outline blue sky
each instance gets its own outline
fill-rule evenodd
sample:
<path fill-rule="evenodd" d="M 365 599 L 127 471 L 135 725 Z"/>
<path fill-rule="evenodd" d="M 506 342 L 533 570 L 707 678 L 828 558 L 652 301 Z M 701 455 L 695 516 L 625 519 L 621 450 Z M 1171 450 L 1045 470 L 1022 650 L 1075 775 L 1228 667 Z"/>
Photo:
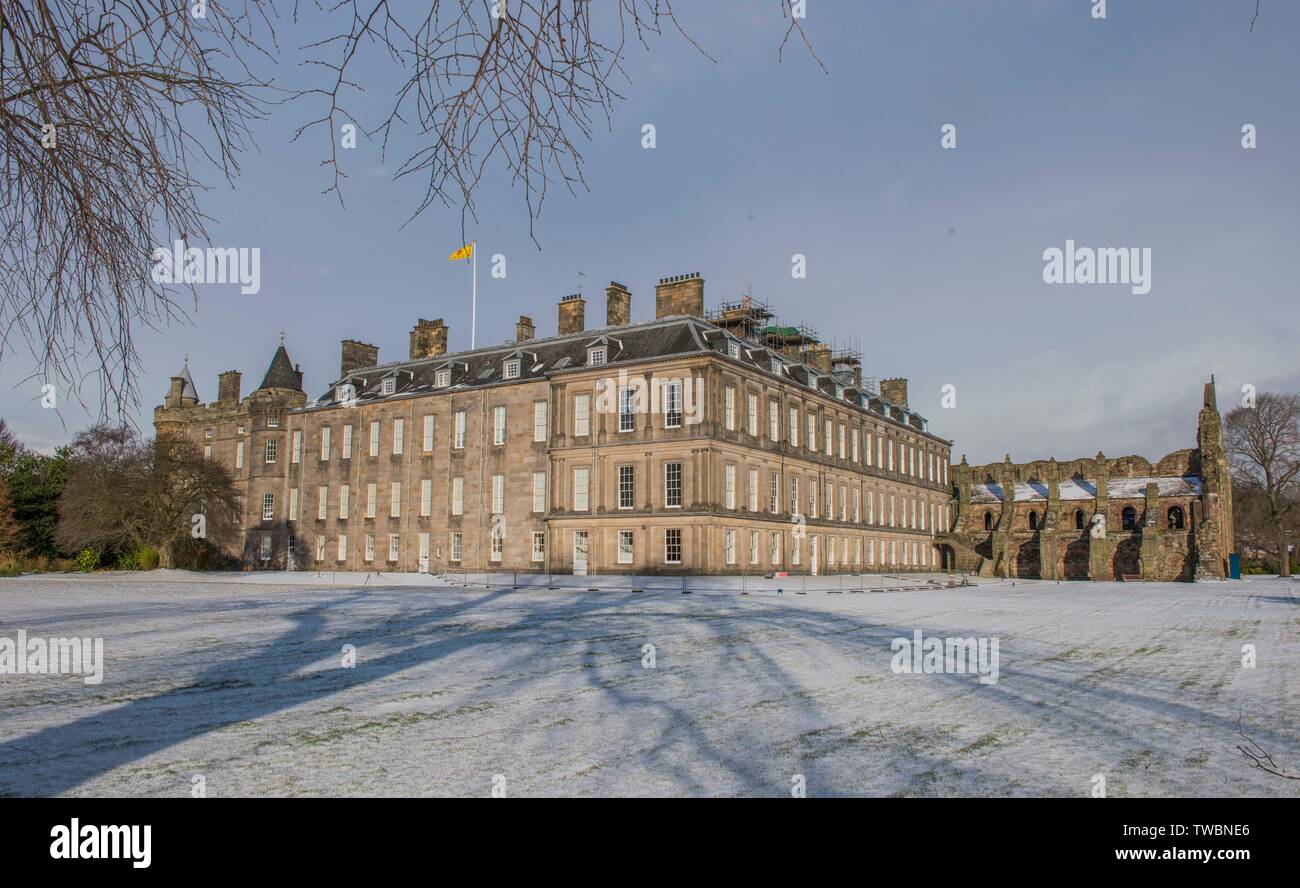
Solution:
<path fill-rule="evenodd" d="M 1137 453 L 1153 458 L 1193 443 L 1201 382 L 1215 372 L 1225 410 L 1246 382 L 1266 389 L 1300 390 L 1295 252 L 1299 231 L 1299 4 L 1267 0 L 1252 34 L 1253 0 L 1109 0 L 1105 21 L 1091 18 L 1091 0 L 808 1 L 805 27 L 829 73 L 793 43 L 776 58 L 785 23 L 774 0 L 679 3 L 681 23 L 716 62 L 671 33 L 630 50 L 611 126 L 581 145 L 589 191 L 550 193 L 530 241 L 522 196 L 498 165 L 478 196 L 480 253 L 508 257 L 505 281 L 479 270 L 479 344 L 510 340 L 518 314 L 532 315 L 542 336 L 555 333 L 557 301 L 585 280 L 589 327 L 604 323 L 603 286 L 613 278 L 632 288 L 634 320 L 653 317 L 653 283 L 663 275 L 699 271 L 711 304 L 749 288 L 788 321 L 810 323 L 827 337 L 857 337 L 868 377 L 908 376 L 912 406 L 972 461 Z M 262 290 L 248 297 L 235 286 L 205 285 L 188 324 L 138 333 L 145 400 L 134 413 L 145 428 L 187 352 L 201 398 L 214 400 L 218 371 L 242 369 L 245 395 L 260 381 L 282 331 L 315 396 L 338 374 L 340 339 L 353 337 L 379 344 L 383 361 L 406 357 L 408 333 L 418 317 L 447 319 L 453 349 L 469 347 L 468 271 L 445 258 L 459 243 L 459 211 L 435 207 L 402 228 L 422 193 L 422 182 L 391 180 L 398 156 L 384 161 L 372 142 L 344 153 L 346 210 L 327 195 L 324 134 L 289 140 L 314 109 L 290 104 L 272 109 L 233 189 L 214 178 L 207 200 L 213 244 L 262 248 Z M 1087 246 L 1151 248 L 1153 287 L 1142 297 L 1119 285 L 1050 285 L 1043 283 L 1043 251 L 1070 239 Z M 0 363 L 0 412 L 23 439 L 44 449 L 64 441 L 91 420 L 65 396 L 59 413 L 40 409 L 39 382 L 24 382 L 31 360 L 15 349 Z M 372 126 L 393 79 L 378 53 L 370 53 L 355 73 L 373 89 L 350 105 Z M 307 82 L 291 50 L 276 75 L 285 86 Z M 940 127 L 957 125 L 957 149 L 940 148 Z M 807 279 L 790 277 L 793 253 L 807 256 Z M 1244 123 L 1257 126 L 1258 148 L 1240 147 Z M 657 127 L 657 148 L 640 148 L 644 123 Z M 945 383 L 958 389 L 955 409 L 939 406 Z M 281 22 L 281 46 L 297 45 L 290 22 Z"/>

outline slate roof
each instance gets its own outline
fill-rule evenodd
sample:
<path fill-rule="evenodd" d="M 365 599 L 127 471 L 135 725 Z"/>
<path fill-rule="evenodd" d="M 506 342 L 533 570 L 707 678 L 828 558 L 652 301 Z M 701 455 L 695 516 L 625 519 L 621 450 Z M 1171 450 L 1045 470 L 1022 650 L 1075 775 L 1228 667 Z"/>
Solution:
<path fill-rule="evenodd" d="M 199 401 L 196 388 L 192 379 L 188 365 L 188 358 L 186 358 L 181 371 L 176 375 L 184 380 L 182 391 L 182 398 L 192 398 L 196 401 Z"/>
<path fill-rule="evenodd" d="M 259 389 L 279 388 L 302 391 L 301 375 L 294 368 L 282 342 L 273 357 Z"/>
<path fill-rule="evenodd" d="M 1153 481 L 1158 484 L 1158 496 L 1200 496 L 1203 484 L 1198 476 L 1175 477 L 1112 478 L 1108 482 L 1108 496 L 1117 499 L 1133 499 L 1145 497 L 1146 484 Z M 1059 492 L 1061 501 L 1093 500 L 1096 496 L 1096 481 L 1086 479 L 1068 479 L 1060 481 Z M 973 483 L 970 492 L 970 501 L 974 506 L 1000 503 L 1005 499 L 1002 485 L 994 483 Z M 1029 483 L 1019 482 L 1015 484 L 1014 502 L 1046 502 L 1048 491 L 1046 482 L 1034 481 Z"/>
<path fill-rule="evenodd" d="M 560 374 L 588 369 L 589 348 L 596 346 L 607 347 L 606 363 L 613 368 L 646 361 L 713 352 L 766 373 L 816 389 L 823 393 L 929 435 L 926 420 L 916 413 L 883 400 L 877 392 L 856 388 L 848 376 L 822 373 L 762 345 L 736 337 L 699 317 L 679 316 L 633 325 L 594 329 L 576 333 L 418 359 L 394 362 L 356 370 L 331 384 L 330 388 L 301 410 L 331 408 L 341 402 L 339 387 L 345 383 L 353 385 L 357 404 L 389 399 L 425 395 L 438 391 L 464 391 L 491 385 L 543 379 Z M 519 376 L 508 380 L 504 376 L 506 360 L 520 360 Z M 382 379 L 397 375 L 396 391 L 390 395 L 382 394 Z M 435 386 L 437 371 L 450 369 L 450 384 L 444 387 Z"/>

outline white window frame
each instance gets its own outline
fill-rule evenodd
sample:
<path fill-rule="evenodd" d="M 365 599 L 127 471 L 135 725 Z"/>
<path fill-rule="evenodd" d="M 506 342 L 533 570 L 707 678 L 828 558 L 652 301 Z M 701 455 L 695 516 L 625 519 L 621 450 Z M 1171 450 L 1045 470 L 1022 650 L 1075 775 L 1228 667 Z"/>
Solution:
<path fill-rule="evenodd" d="M 591 394 L 575 394 L 574 401 L 574 437 L 586 437 L 591 435 Z"/>
<path fill-rule="evenodd" d="M 667 528 L 665 532 L 664 555 L 664 564 L 681 564 L 684 555 L 681 528 Z M 676 558 L 669 557 L 673 554 L 674 547 L 676 550 Z"/>
<path fill-rule="evenodd" d="M 546 510 L 546 472 L 535 472 L 532 474 L 533 484 L 533 491 L 532 512 L 537 513 L 544 513 Z"/>
<path fill-rule="evenodd" d="M 585 512 L 590 510 L 590 468 L 586 466 L 574 466 L 573 471 L 573 511 L 578 512 Z"/>
<path fill-rule="evenodd" d="M 501 446 L 505 445 L 507 432 L 506 428 L 507 412 L 505 405 L 496 405 L 493 410 L 493 446 Z"/>
<path fill-rule="evenodd" d="M 664 508 L 682 508 L 684 482 L 684 463 L 676 460 L 664 462 Z M 676 475 L 675 483 L 673 477 L 674 473 Z"/>

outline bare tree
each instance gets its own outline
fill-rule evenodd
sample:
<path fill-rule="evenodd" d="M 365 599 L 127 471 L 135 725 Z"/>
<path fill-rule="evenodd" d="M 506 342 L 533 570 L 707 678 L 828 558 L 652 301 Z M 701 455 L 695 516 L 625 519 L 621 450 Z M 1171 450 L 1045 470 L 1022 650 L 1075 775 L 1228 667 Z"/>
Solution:
<path fill-rule="evenodd" d="M 169 435 L 142 442 L 129 428 L 100 426 L 81 433 L 73 443 L 68 478 L 59 502 L 60 519 L 56 533 L 61 545 L 72 551 L 86 547 L 120 551 L 135 550 L 147 545 L 158 549 L 162 566 L 171 567 L 181 556 L 207 544 L 219 549 L 237 540 L 238 496 L 233 480 L 222 464 L 205 458 L 196 442 Z"/>
<path fill-rule="evenodd" d="M 424 176 L 427 184 L 412 216 L 437 203 L 461 206 L 461 230 L 474 212 L 474 192 L 493 168 L 520 184 L 531 226 L 552 183 L 571 191 L 583 184 L 579 141 L 590 136 L 597 117 L 610 117 L 626 44 L 671 28 L 693 43 L 677 23 L 672 0 L 438 0 L 396 8 L 386 0 L 293 0 L 292 21 L 311 13 L 332 36 L 307 45 L 309 82 L 281 93 L 256 69 L 278 61 L 276 0 L 0 0 L 0 360 L 22 341 L 34 356 L 33 376 L 77 395 L 87 374 L 98 376 L 101 416 L 137 403 L 135 333 L 140 325 L 161 326 L 181 317 L 198 293 L 157 281 L 151 273 L 153 248 L 176 240 L 206 239 L 209 222 L 199 199 L 213 179 L 231 181 L 239 172 L 239 153 L 251 143 L 249 125 L 288 94 L 323 106 L 294 136 L 318 128 L 329 145 L 330 191 L 342 198 L 337 150 L 342 123 L 355 121 L 342 100 L 361 96 L 361 84 L 348 77 L 362 51 L 374 50 L 396 70 L 402 84 L 368 131 L 381 137 L 385 152 L 396 129 L 410 124 L 417 147 L 397 168 L 396 177 Z M 776 0 L 789 22 L 785 36 L 807 40 L 788 0 Z"/>
<path fill-rule="evenodd" d="M 561 186 L 571 194 L 585 185 L 578 141 L 589 139 L 599 118 L 610 126 L 619 78 L 627 79 L 621 63 L 630 39 L 648 49 L 647 38 L 672 29 L 707 56 L 680 26 L 672 0 L 616 0 L 602 5 L 578 0 L 447 0 L 414 10 L 382 0 L 315 0 L 317 7 L 344 11 L 349 28 L 308 48 L 316 52 L 310 62 L 331 71 L 332 83 L 300 92 L 299 98 L 325 98 L 325 111 L 299 129 L 294 138 L 318 127 L 330 146 L 326 164 L 334 174 L 327 192 L 342 196 L 337 134 L 343 123 L 359 119 L 344 106 L 345 97 L 356 98 L 361 89 L 347 76 L 364 50 L 373 49 L 400 68 L 401 84 L 368 133 L 380 137 L 386 155 L 395 127 L 414 125 L 421 146 L 399 163 L 394 178 L 423 177 L 425 191 L 411 218 L 437 203 L 461 209 L 461 232 L 475 213 L 474 194 L 495 157 L 521 188 L 531 228 L 551 186 Z M 796 33 L 820 66 L 789 0 L 777 0 L 788 24 L 779 52 Z"/>
<path fill-rule="evenodd" d="M 1253 407 L 1239 406 L 1227 414 L 1225 421 L 1225 441 L 1236 485 L 1248 497 L 1259 497 L 1266 506 L 1267 523 L 1273 530 L 1278 550 L 1281 576 L 1290 576 L 1287 521 L 1297 506 L 1297 498 L 1300 493 L 1300 396 L 1265 393 L 1258 396 Z"/>
<path fill-rule="evenodd" d="M 8 356 L 17 338 L 25 342 L 36 360 L 32 375 L 78 396 L 85 373 L 98 375 L 101 409 L 133 403 L 137 360 L 134 343 L 135 326 L 164 324 L 182 312 L 172 290 L 152 279 L 150 258 L 156 245 L 206 235 L 206 219 L 199 205 L 204 165 L 229 180 L 239 171 L 236 159 L 259 107 L 252 91 L 264 84 L 249 74 L 243 56 L 258 52 L 258 30 L 264 21 L 257 3 L 231 12 L 215 1 L 197 18 L 186 3 L 169 0 L 42 0 L 33 4 L 0 0 L 0 321 L 0 357 Z"/>

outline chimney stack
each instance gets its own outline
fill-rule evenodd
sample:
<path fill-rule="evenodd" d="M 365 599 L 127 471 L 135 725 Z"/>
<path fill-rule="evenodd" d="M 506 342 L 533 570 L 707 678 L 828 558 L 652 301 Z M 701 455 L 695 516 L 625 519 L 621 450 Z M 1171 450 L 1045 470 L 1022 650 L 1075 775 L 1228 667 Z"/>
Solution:
<path fill-rule="evenodd" d="M 184 384 L 184 378 L 179 376 L 174 376 L 170 378 L 169 392 L 165 400 L 166 407 L 178 407 L 182 405 L 182 395 Z"/>
<path fill-rule="evenodd" d="M 531 317 L 521 315 L 516 326 L 516 342 L 523 342 L 535 339 L 535 328 Z"/>
<path fill-rule="evenodd" d="M 680 315 L 704 317 L 704 282 L 698 272 L 662 278 L 656 286 L 656 318 Z"/>
<path fill-rule="evenodd" d="M 219 374 L 218 395 L 218 403 L 237 404 L 240 400 L 241 378 L 241 372 L 232 370 Z"/>
<path fill-rule="evenodd" d="M 607 302 L 606 327 L 625 326 L 631 324 L 631 293 L 624 284 L 612 280 L 607 288 Z"/>
<path fill-rule="evenodd" d="M 357 369 L 376 366 L 378 362 L 379 350 L 377 346 L 346 338 L 342 343 L 341 371 L 340 378 L 346 377 Z"/>
<path fill-rule="evenodd" d="M 558 329 L 558 334 L 563 335 L 583 332 L 585 328 L 585 301 L 580 294 L 574 294 L 562 298 L 559 304 Z"/>
<path fill-rule="evenodd" d="M 897 406 L 908 408 L 908 403 L 907 387 L 908 381 L 905 377 L 880 380 L 880 393 L 882 398 Z"/>
<path fill-rule="evenodd" d="M 829 375 L 832 371 L 831 349 L 829 345 L 818 343 L 807 346 L 802 355 L 802 360 L 820 373 Z"/>
<path fill-rule="evenodd" d="M 418 319 L 417 325 L 411 330 L 409 342 L 409 356 L 411 360 L 415 360 L 442 355 L 446 354 L 448 345 L 448 329 L 445 325 L 443 319 L 439 318 L 434 320 Z"/>

